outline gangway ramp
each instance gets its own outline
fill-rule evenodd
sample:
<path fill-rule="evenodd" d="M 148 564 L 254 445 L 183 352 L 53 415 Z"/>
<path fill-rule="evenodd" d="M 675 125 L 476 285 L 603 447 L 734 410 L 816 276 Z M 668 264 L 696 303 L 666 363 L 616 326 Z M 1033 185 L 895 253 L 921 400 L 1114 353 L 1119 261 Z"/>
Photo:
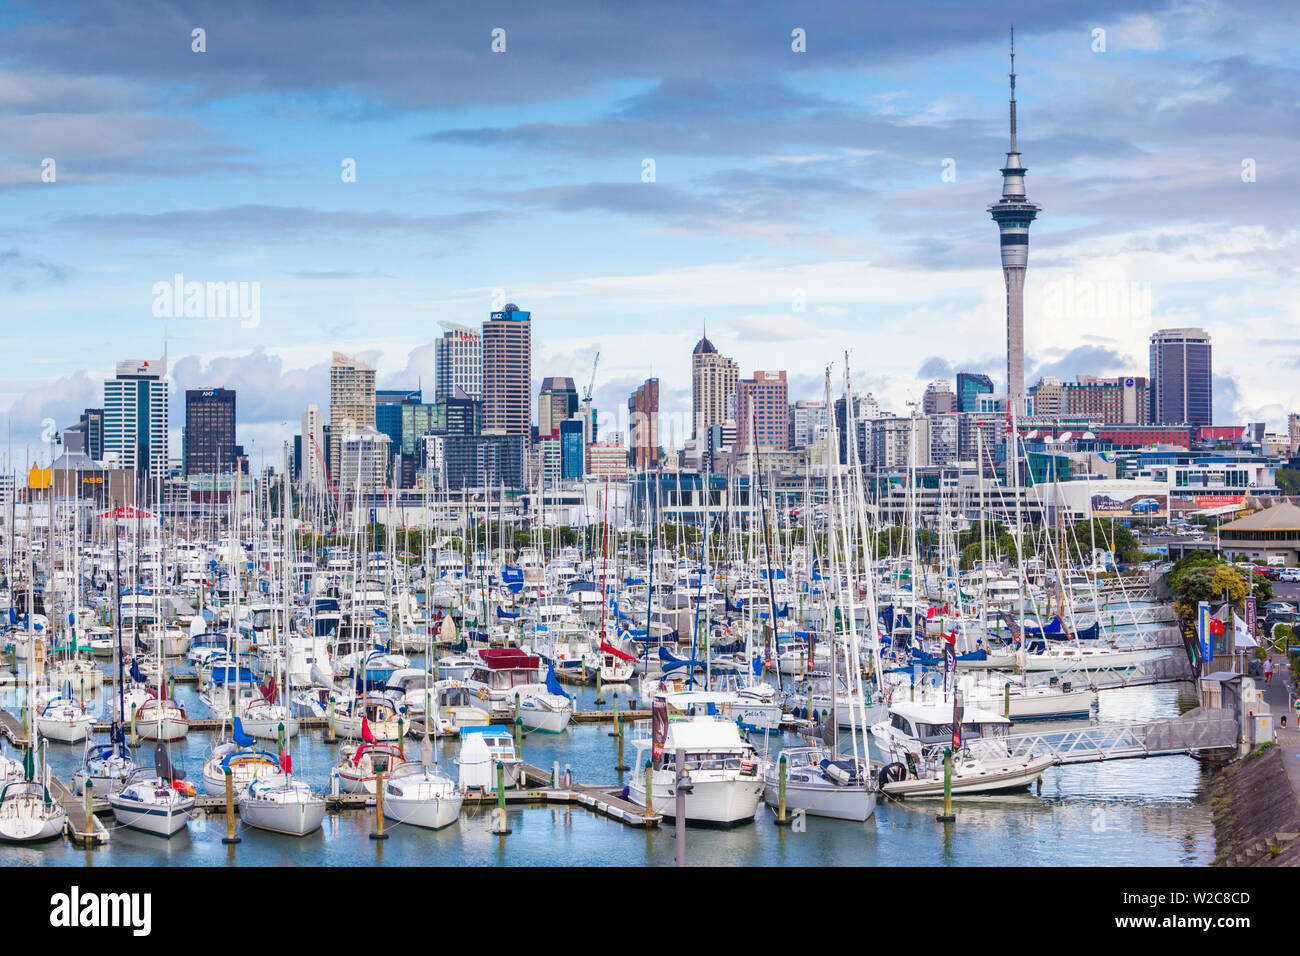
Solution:
<path fill-rule="evenodd" d="M 1178 717 L 1141 723 L 1103 724 L 1078 729 L 1016 735 L 1003 738 L 983 738 L 970 741 L 969 748 L 976 757 L 998 758 L 1010 756 L 1051 755 L 1059 765 L 1172 755 L 1184 755 L 1208 750 L 1235 749 L 1241 739 L 1238 718 L 1233 710 L 1222 708 L 1197 708 Z"/>

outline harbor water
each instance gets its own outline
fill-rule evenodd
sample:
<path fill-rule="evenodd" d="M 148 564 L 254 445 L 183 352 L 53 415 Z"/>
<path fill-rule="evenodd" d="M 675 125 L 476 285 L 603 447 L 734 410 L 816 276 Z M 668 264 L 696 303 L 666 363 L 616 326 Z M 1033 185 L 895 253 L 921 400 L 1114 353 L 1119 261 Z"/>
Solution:
<path fill-rule="evenodd" d="M 957 822 L 947 827 L 935 821 L 939 800 L 881 801 L 874 816 L 863 824 L 808 817 L 802 830 L 775 827 L 771 810 L 761 805 L 753 822 L 727 830 L 688 828 L 686 853 L 691 864 L 722 866 L 785 865 L 1109 865 L 1180 866 L 1209 864 L 1215 855 L 1210 811 L 1200 798 L 1205 770 L 1194 757 L 1176 756 L 1056 767 L 1043 773 L 1041 792 L 962 798 L 955 802 Z M 322 830 L 302 839 L 241 827 L 242 843 L 224 846 L 225 824 L 221 811 L 191 821 L 187 829 L 167 840 L 117 827 L 110 815 L 102 818 L 113 831 L 109 844 L 87 851 L 60 839 L 41 846 L 0 846 L 0 865 L 121 866 L 433 865 L 452 866 L 624 866 L 673 865 L 675 853 L 674 827 L 635 829 L 574 804 L 510 808 L 508 837 L 492 834 L 489 808 L 466 805 L 459 822 L 437 832 L 386 822 L 388 841 L 372 841 L 375 808 L 328 813 Z M 576 782 L 617 786 L 628 780 L 614 772 L 616 745 L 609 722 L 573 724 L 562 734 L 528 733 L 523 739 L 522 758 L 536 767 L 570 769 Z M 1190 683 L 1101 691 L 1092 721 L 1123 722 L 1173 716 L 1196 705 Z M 341 745 L 325 745 L 321 730 L 304 730 L 291 743 L 295 773 L 324 793 Z M 192 731 L 186 740 L 169 745 L 172 759 L 202 791 L 202 768 L 217 735 Z M 81 760 L 82 745 L 49 744 L 48 758 L 52 773 L 68 781 Z M 194 717 L 206 715 L 193 684 L 177 684 L 176 695 Z M 438 760 L 455 776 L 458 747 L 454 737 L 438 743 Z M 759 750 L 771 754 L 802 739 L 752 737 Z M 630 739 L 648 734 L 648 722 L 627 726 L 626 762 L 635 759 Z M 595 709 L 595 689 L 573 687 L 579 709 Z M 2 705 L 17 714 L 23 691 L 0 692 Z M 151 763 L 153 745 L 144 742 L 134 750 L 138 764 Z M 1051 722 L 1016 726 L 1017 732 L 1079 725 Z M 407 738 L 408 752 L 418 753 L 419 741 Z M 611 708 L 612 688 L 606 688 L 604 709 Z M 623 698 L 624 711 L 636 702 Z"/>

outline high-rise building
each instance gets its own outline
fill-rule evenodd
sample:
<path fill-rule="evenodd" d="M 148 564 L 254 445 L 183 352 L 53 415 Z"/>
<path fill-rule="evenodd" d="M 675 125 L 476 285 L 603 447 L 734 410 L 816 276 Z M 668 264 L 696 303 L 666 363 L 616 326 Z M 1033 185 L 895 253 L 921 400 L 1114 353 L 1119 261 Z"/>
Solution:
<path fill-rule="evenodd" d="M 946 380 L 937 379 L 932 381 L 926 389 L 923 396 L 923 410 L 925 414 L 944 414 L 957 411 L 957 396 L 952 390 L 951 383 Z"/>
<path fill-rule="evenodd" d="M 743 454 L 754 448 L 779 451 L 789 450 L 789 411 L 787 378 L 785 371 L 768 371 L 756 370 L 751 378 L 738 381 L 736 419 L 738 431 L 738 451 Z"/>
<path fill-rule="evenodd" d="M 630 445 L 628 451 L 629 464 L 635 468 L 653 468 L 659 465 L 659 379 L 649 378 L 633 392 L 628 401 Z"/>
<path fill-rule="evenodd" d="M 339 474 L 339 491 L 341 496 L 352 496 L 353 500 L 388 487 L 390 452 L 390 438 L 371 425 L 341 436 L 340 442 L 341 470 Z"/>
<path fill-rule="evenodd" d="M 302 416 L 301 430 L 303 445 L 303 454 L 300 483 L 305 492 L 316 492 L 328 490 L 325 475 L 326 455 L 324 433 L 324 422 L 320 405 L 310 404 Z"/>
<path fill-rule="evenodd" d="M 956 379 L 957 409 L 960 412 L 973 412 L 978 411 L 978 396 L 982 394 L 992 394 L 994 390 L 993 382 L 988 376 L 980 373 L 958 372 Z"/>
<path fill-rule="evenodd" d="M 583 478 L 585 470 L 584 420 L 579 414 L 561 424 L 559 434 L 561 458 L 561 478 L 565 480 L 574 480 Z"/>
<path fill-rule="evenodd" d="M 237 468 L 235 458 L 236 394 L 234 390 L 219 388 L 186 390 L 184 459 L 183 468 L 186 475 L 203 475 L 232 474 Z"/>
<path fill-rule="evenodd" d="M 1014 30 L 1012 30 L 1010 86 L 1010 145 L 1003 170 L 1003 191 L 1000 200 L 987 208 L 999 228 L 1001 256 L 1007 299 L 1007 389 L 1009 412 L 1022 418 L 1025 412 L 1023 288 L 1027 263 L 1030 224 L 1036 217 L 1041 207 L 1026 198 L 1024 179 L 1027 170 L 1023 165 L 1018 151 L 1014 56 Z"/>
<path fill-rule="evenodd" d="M 540 438 L 558 437 L 562 423 L 569 420 L 578 410 L 578 393 L 572 378 L 562 377 L 547 377 L 543 381 L 539 394 L 537 426 Z"/>
<path fill-rule="evenodd" d="M 168 474 L 168 389 L 165 381 L 166 357 L 157 362 L 128 360 L 117 363 L 115 378 L 104 382 L 104 456 L 115 460 L 116 467 L 136 470 L 141 480 L 146 476 L 158 483 Z M 140 481 L 137 486 L 142 488 L 140 500 L 153 499 L 157 490 L 143 490 L 146 482 Z"/>
<path fill-rule="evenodd" d="M 737 363 L 719 353 L 716 348 L 706 337 L 702 337 L 693 350 L 692 359 L 692 403 L 693 413 L 692 438 L 703 439 L 711 427 L 735 416 L 734 407 L 728 408 L 729 401 L 734 405 L 739 376 Z"/>
<path fill-rule="evenodd" d="M 1290 413 L 1288 417 L 1288 431 L 1290 454 L 1294 455 L 1300 452 L 1300 414 L 1294 413 Z"/>
<path fill-rule="evenodd" d="M 483 354 L 481 333 L 471 328 L 451 323 L 439 322 L 440 327 L 444 330 L 442 337 L 435 340 L 435 400 L 453 395 L 457 387 L 474 398 L 483 398 Z"/>
<path fill-rule="evenodd" d="M 1150 342 L 1150 423 L 1155 424 L 1186 424 L 1194 426 L 1212 425 L 1212 359 L 1210 338 L 1204 330 L 1195 328 L 1160 329 L 1152 334 Z"/>
<path fill-rule="evenodd" d="M 492 313 L 483 327 L 482 344 L 484 428 L 487 432 L 523 437 L 527 444 L 531 432 L 531 328 L 530 313 L 519 310 L 515 304 L 509 302 L 503 310 Z"/>
<path fill-rule="evenodd" d="M 1044 377 L 1030 391 L 1033 416 L 1039 418 L 1084 419 L 1105 424 L 1141 424 L 1147 422 L 1148 410 L 1147 380 L 1140 377 L 1103 378 L 1083 375 L 1075 383 L 1064 383 L 1054 377 Z"/>
<path fill-rule="evenodd" d="M 934 466 L 948 465 L 958 460 L 960 448 L 959 422 L 960 416 L 954 413 L 935 413 L 926 415 L 928 435 L 928 446 L 929 465 Z"/>
<path fill-rule="evenodd" d="M 390 454 L 397 457 L 403 449 L 403 421 L 405 408 L 422 405 L 422 390 L 418 388 L 414 390 L 396 389 L 375 390 L 375 428 L 389 437 Z"/>
<path fill-rule="evenodd" d="M 799 400 L 790 406 L 790 418 L 791 448 L 802 448 L 822 440 L 829 420 L 827 408 L 823 401 L 807 400 Z"/>
<path fill-rule="evenodd" d="M 374 369 L 336 351 L 332 356 L 330 372 L 330 423 L 333 440 L 329 448 L 329 469 L 337 484 L 340 478 L 340 455 L 343 437 L 366 428 L 374 428 L 376 423 L 375 373 Z"/>

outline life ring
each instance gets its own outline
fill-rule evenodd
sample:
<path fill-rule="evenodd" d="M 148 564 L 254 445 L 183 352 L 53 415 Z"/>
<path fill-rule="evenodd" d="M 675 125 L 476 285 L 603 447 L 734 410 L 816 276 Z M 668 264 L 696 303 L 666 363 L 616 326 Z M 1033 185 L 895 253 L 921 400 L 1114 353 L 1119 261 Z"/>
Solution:
<path fill-rule="evenodd" d="M 479 689 L 477 693 L 477 696 L 480 701 L 487 701 L 490 695 L 488 689 L 484 687 Z"/>

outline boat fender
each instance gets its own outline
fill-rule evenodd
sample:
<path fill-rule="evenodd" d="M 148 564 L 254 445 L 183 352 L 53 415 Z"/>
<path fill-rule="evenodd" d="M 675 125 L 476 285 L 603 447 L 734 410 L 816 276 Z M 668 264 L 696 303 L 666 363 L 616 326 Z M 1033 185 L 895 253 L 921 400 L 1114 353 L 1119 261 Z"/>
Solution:
<path fill-rule="evenodd" d="M 897 762 L 893 762 L 882 768 L 879 773 L 879 782 L 881 786 L 891 782 L 901 782 L 907 778 L 907 768 L 901 763 Z"/>

